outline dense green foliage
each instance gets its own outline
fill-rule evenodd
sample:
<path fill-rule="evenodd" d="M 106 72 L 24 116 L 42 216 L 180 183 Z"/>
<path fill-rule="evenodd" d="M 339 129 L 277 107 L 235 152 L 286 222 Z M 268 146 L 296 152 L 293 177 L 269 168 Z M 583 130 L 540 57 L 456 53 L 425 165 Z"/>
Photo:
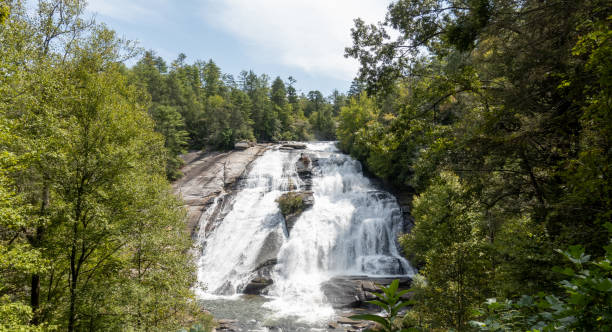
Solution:
<path fill-rule="evenodd" d="M 22 1 L 3 1 L 0 31 L 0 271 L 0 330 L 66 330 L 70 331 L 99 330 L 169 330 L 208 320 L 197 306 L 191 288 L 195 280 L 195 265 L 190 250 L 192 245 L 184 223 L 185 213 L 166 180 L 166 148 L 181 145 L 184 138 L 178 133 L 174 142 L 164 145 L 164 136 L 156 133 L 171 130 L 179 120 L 164 108 L 157 109 L 152 117 L 165 120 L 155 123 L 148 111 L 149 106 L 140 88 L 132 83 L 121 60 L 134 55 L 132 46 L 104 26 L 82 19 L 84 2 L 52 0 L 39 2 L 36 12 L 28 14 Z"/>
<path fill-rule="evenodd" d="M 479 315 L 485 317 L 485 321 L 474 321 L 470 323 L 481 331 L 576 331 L 607 331 L 612 330 L 612 242 L 606 248 L 606 255 L 597 261 L 592 263 L 589 255 L 586 255 L 582 246 L 573 246 L 567 251 L 559 251 L 572 263 L 574 267 L 558 268 L 555 270 L 571 280 L 563 280 L 560 284 L 566 295 L 562 298 L 552 295 L 538 294 L 534 296 L 524 295 L 517 301 L 507 300 L 500 302 L 493 298 L 487 300 Z M 612 224 L 606 223 L 608 229 L 612 234 Z"/>
<path fill-rule="evenodd" d="M 219 68 L 211 59 L 207 62 L 197 61 L 193 64 L 186 64 L 186 56 L 182 54 L 168 66 L 162 58 L 149 51 L 129 71 L 130 81 L 144 89 L 150 99 L 149 113 L 154 120 L 156 131 L 164 135 L 167 154 L 167 174 L 170 179 L 179 178 L 178 168 L 182 165 L 178 155 L 188 149 L 201 149 L 207 147 L 215 149 L 232 149 L 236 141 L 261 141 L 266 142 L 286 140 L 335 139 L 335 117 L 345 101 L 344 96 L 336 91 L 328 98 L 324 98 L 320 91 L 314 91 L 298 96 L 294 86 L 296 82 L 291 76 L 286 83 L 278 76 L 271 84 L 268 75 L 257 75 L 252 71 L 242 71 L 236 80 L 232 75 L 223 74 Z"/>
<path fill-rule="evenodd" d="M 518 300 L 522 294 L 553 294 L 562 303 L 572 303 L 572 298 L 559 283 L 562 276 L 552 268 L 565 262 L 553 251 L 581 244 L 600 263 L 609 239 L 602 225 L 611 219 L 612 97 L 612 57 L 611 8 L 606 1 L 524 1 L 502 0 L 436 1 L 397 0 L 391 5 L 385 21 L 375 26 L 356 19 L 352 47 L 347 48 L 346 55 L 360 60 L 361 66 L 351 102 L 340 111 L 337 133 L 340 147 L 362 161 L 369 170 L 401 189 L 417 192 L 413 208 L 415 228 L 401 239 L 406 254 L 421 269 L 414 286 L 417 303 L 408 318 L 424 329 L 471 330 L 470 320 L 483 320 L 476 309 L 488 298 Z M 603 307 L 586 307 L 579 325 L 596 327 L 602 310 L 610 310 L 610 303 Z"/>

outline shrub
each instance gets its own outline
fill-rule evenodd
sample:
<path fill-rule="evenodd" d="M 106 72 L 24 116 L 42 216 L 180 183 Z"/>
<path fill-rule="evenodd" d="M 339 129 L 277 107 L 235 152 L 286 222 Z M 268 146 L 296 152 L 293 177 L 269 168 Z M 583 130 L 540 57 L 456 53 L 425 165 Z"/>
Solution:
<path fill-rule="evenodd" d="M 605 246 L 606 254 L 597 261 L 591 261 L 590 255 L 586 255 L 583 246 L 572 246 L 566 251 L 557 250 L 572 263 L 573 267 L 561 268 L 557 267 L 553 270 L 564 275 L 569 278 L 562 281 L 561 286 L 565 293 L 561 298 L 554 295 L 539 294 L 535 296 L 523 295 L 519 301 L 506 300 L 499 302 L 494 299 L 489 299 L 481 310 L 483 320 L 470 323 L 481 331 L 513 331 L 517 330 L 538 331 L 612 331 L 612 240 L 610 245 Z M 606 223 L 607 230 L 612 233 L 612 224 Z"/>
<path fill-rule="evenodd" d="M 305 207 L 304 201 L 302 196 L 298 193 L 293 192 L 289 192 L 280 196 L 276 201 L 278 204 L 282 214 L 286 217 L 286 216 L 303 211 Z"/>
<path fill-rule="evenodd" d="M 386 316 L 381 316 L 370 314 L 353 315 L 353 316 L 348 317 L 354 320 L 365 320 L 377 323 L 382 327 L 381 331 L 388 332 L 408 332 L 419 331 L 414 328 L 405 329 L 401 328 L 401 322 L 399 322 L 398 314 L 401 309 L 414 303 L 411 301 L 404 301 L 400 299 L 402 295 L 406 294 L 410 290 L 403 290 L 398 292 L 399 280 L 395 279 L 388 287 L 381 287 L 383 293 L 373 293 L 379 300 L 366 301 L 381 308 L 384 312 Z"/>

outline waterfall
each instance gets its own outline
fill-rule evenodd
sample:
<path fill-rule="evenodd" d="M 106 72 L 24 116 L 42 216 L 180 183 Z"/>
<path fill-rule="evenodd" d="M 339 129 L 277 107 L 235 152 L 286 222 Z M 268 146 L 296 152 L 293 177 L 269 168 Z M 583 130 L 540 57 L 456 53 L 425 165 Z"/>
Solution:
<path fill-rule="evenodd" d="M 339 152 L 332 142 L 308 144 L 307 149 L 298 151 L 284 151 L 277 148 L 266 152 L 253 163 L 246 177 L 241 180 L 236 194 L 209 208 L 219 210 L 216 214 L 206 213 L 201 220 L 201 229 L 210 229 L 200 233 L 202 252 L 199 264 L 198 280 L 206 287 L 199 296 L 228 295 L 239 294 L 254 277 L 268 276 L 273 282 L 267 289 L 268 302 L 263 305 L 279 316 L 297 316 L 305 320 L 321 320 L 335 314 L 321 290 L 321 284 L 332 277 L 340 275 L 385 276 L 413 275 L 413 269 L 397 250 L 396 237 L 402 229 L 402 216 L 395 198 L 387 192 L 379 190 L 363 174 L 359 162 Z M 313 160 L 312 178 L 313 206 L 300 215 L 289 233 L 275 200 L 284 193 L 309 187 L 299 178 L 295 165 L 302 152 Z"/>
<path fill-rule="evenodd" d="M 278 150 L 272 150 L 255 160 L 246 178 L 241 180 L 239 190 L 234 198 L 229 198 L 232 202 L 227 202 L 218 207 L 214 206 L 209 208 L 222 209 L 213 219 L 206 215 L 200 220 L 200 242 L 202 246 L 202 255 L 199 263 L 198 280 L 205 287 L 205 291 L 199 294 L 203 296 L 214 294 L 229 295 L 235 294 L 245 285 L 253 269 L 257 264 L 258 254 L 271 234 L 279 234 L 276 238 L 282 239 L 283 229 L 283 218 L 275 201 L 282 193 L 289 190 L 291 182 L 297 182 L 294 163 L 298 158 Z M 215 229 L 206 235 L 202 230 L 216 224 Z"/>

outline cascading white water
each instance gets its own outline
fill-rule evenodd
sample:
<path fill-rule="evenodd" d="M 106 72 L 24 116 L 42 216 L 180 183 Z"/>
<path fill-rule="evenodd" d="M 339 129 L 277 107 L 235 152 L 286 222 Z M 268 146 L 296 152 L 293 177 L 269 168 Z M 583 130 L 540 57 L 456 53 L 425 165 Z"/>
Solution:
<path fill-rule="evenodd" d="M 233 201 L 225 204 L 225 212 L 221 212 L 214 220 L 201 220 L 203 229 L 206 223 L 219 223 L 207 236 L 202 235 L 203 250 L 198 277 L 208 288 L 200 295 L 213 294 L 234 294 L 240 291 L 253 275 L 254 269 L 261 263 L 270 239 L 281 239 L 276 252 L 278 261 L 271 275 L 273 283 L 269 290 L 270 301 L 264 305 L 279 316 L 297 316 L 306 321 L 324 320 L 335 314 L 320 288 L 322 283 L 337 275 L 363 275 L 372 276 L 413 275 L 411 265 L 398 253 L 395 238 L 402 228 L 402 218 L 396 200 L 386 192 L 377 190 L 367 178 L 363 176 L 359 162 L 337 151 L 332 142 L 308 144 L 306 152 L 317 165 L 313 168 L 312 189 L 314 196 L 314 205 L 299 216 L 290 233 L 286 231 L 283 218 L 275 201 L 281 194 L 303 184 L 296 172 L 295 164 L 301 153 L 292 151 L 270 150 L 256 160 Z"/>
<path fill-rule="evenodd" d="M 257 255 L 270 233 L 283 234 L 282 216 L 275 201 L 281 194 L 290 189 L 290 183 L 297 183 L 294 163 L 297 158 L 278 150 L 268 151 L 254 162 L 247 178 L 241 181 L 242 187 L 232 201 L 226 204 L 220 212 L 221 217 L 204 215 L 200 222 L 200 241 L 203 247 L 203 252 L 199 262 L 198 281 L 206 287 L 204 292 L 199 293 L 203 296 L 214 294 L 229 295 L 235 294 L 247 282 L 256 261 Z M 210 223 L 218 225 L 208 234 L 204 234 Z"/>

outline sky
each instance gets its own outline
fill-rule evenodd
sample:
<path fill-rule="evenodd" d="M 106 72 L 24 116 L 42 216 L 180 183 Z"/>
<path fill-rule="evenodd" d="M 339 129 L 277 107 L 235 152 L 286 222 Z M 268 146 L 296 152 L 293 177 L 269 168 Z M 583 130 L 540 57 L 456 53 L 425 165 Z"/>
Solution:
<path fill-rule="evenodd" d="M 335 88 L 346 93 L 359 68 L 356 60 L 344 58 L 344 48 L 352 44 L 350 33 L 354 19 L 360 17 L 370 24 L 383 20 L 390 0 L 88 0 L 88 11 L 99 22 L 105 23 L 122 37 L 137 41 L 141 47 L 153 50 L 169 63 L 181 53 L 187 54 L 187 62 L 212 59 L 226 73 L 236 75 L 241 71 L 253 69 L 257 74 L 268 74 L 273 80 L 277 75 L 285 80 L 292 75 L 297 81 L 297 90 L 306 93 L 311 90 L 319 90 L 328 96 Z"/>

